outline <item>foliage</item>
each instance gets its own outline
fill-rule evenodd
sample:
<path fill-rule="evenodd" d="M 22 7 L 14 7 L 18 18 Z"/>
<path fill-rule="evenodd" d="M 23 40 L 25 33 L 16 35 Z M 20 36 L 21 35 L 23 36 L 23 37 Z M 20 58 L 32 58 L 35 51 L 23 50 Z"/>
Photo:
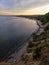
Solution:
<path fill-rule="evenodd" d="M 45 31 L 49 30 L 49 25 L 45 27 Z"/>
<path fill-rule="evenodd" d="M 44 24 L 48 22 L 49 22 L 49 13 L 44 14 L 46 15 L 39 16 L 37 17 L 38 19 L 39 20 Z"/>
<path fill-rule="evenodd" d="M 26 64 L 29 58 L 28 55 L 23 55 L 21 56 L 23 61 L 24 61 Z"/>
<path fill-rule="evenodd" d="M 37 36 L 34 32 L 33 35 L 33 41 L 36 42 L 37 40 L 38 34 Z"/>
<path fill-rule="evenodd" d="M 27 53 L 30 53 L 34 50 L 32 48 L 27 48 Z"/>
<path fill-rule="evenodd" d="M 29 41 L 29 43 L 28 48 L 32 48 L 34 45 L 35 44 L 31 41 Z"/>
<path fill-rule="evenodd" d="M 41 56 L 41 48 L 36 48 L 34 51 L 33 56 L 33 60 L 36 60 L 40 58 Z"/>

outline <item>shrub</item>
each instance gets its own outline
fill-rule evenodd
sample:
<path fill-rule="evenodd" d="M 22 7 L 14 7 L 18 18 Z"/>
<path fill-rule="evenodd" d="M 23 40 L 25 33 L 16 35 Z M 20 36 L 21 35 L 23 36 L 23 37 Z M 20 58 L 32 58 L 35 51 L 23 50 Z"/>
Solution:
<path fill-rule="evenodd" d="M 32 48 L 34 45 L 35 44 L 31 42 L 33 41 L 29 41 L 29 43 L 28 48 Z"/>
<path fill-rule="evenodd" d="M 49 25 L 45 27 L 45 31 L 49 30 Z"/>
<path fill-rule="evenodd" d="M 23 55 L 21 56 L 23 61 L 25 62 L 23 63 L 27 63 L 27 62 L 29 58 L 28 55 Z"/>
<path fill-rule="evenodd" d="M 27 52 L 30 53 L 34 50 L 31 48 L 27 48 Z"/>
<path fill-rule="evenodd" d="M 36 60 L 40 58 L 41 56 L 41 48 L 36 48 L 34 51 L 33 56 L 33 60 Z"/>

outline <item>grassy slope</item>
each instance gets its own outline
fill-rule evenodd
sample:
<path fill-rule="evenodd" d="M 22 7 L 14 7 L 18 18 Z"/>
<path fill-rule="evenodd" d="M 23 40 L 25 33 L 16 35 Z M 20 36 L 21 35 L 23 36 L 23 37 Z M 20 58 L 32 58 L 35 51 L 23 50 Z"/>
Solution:
<path fill-rule="evenodd" d="M 34 40 L 35 41 L 30 42 L 26 52 L 22 57 L 22 60 L 19 61 L 21 62 L 16 65 L 21 65 L 19 64 L 24 65 L 49 65 L 49 13 L 45 14 L 44 16 L 40 16 L 36 18 L 40 20 L 41 20 L 45 28 L 45 31 L 38 36 L 35 35 Z M 41 50 L 42 51 L 38 51 L 37 48 Z M 39 53 L 40 57 L 38 55 Z M 34 56 L 35 54 L 35 58 Z M 37 53 L 34 53 L 35 52 Z M 26 58 L 26 56 L 27 56 L 27 57 Z"/>
<path fill-rule="evenodd" d="M 34 40 L 34 42 L 33 42 L 32 43 L 30 42 L 30 44 L 32 44 L 32 46 L 31 45 L 29 45 L 29 47 L 27 49 L 26 53 L 24 54 L 24 56 L 22 57 L 23 59 L 20 61 L 20 63 L 17 64 L 18 65 L 21 63 L 21 65 L 49 65 L 49 30 L 47 30 L 45 31 L 40 35 L 39 36 L 36 36 L 36 41 Z M 39 52 L 41 54 L 40 57 L 39 56 L 34 57 L 34 59 L 33 59 L 34 54 L 37 54 L 37 52 Z M 37 48 L 39 49 L 40 48 L 41 50 L 40 52 L 38 51 L 36 52 L 36 53 L 34 53 Z M 27 57 L 25 57 L 26 55 Z M 46 26 L 47 27 L 47 26 Z M 25 57 L 25 58 L 24 57 Z M 27 59 L 28 58 L 28 59 Z M 23 63 L 22 63 L 23 62 Z"/>

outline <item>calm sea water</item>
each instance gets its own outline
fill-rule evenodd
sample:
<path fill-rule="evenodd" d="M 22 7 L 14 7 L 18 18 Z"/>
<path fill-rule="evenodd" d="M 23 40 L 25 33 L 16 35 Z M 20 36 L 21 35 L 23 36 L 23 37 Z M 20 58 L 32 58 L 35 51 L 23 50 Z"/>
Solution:
<path fill-rule="evenodd" d="M 13 49 L 15 45 L 17 46 L 18 45 L 22 42 L 26 40 L 32 33 L 38 29 L 38 26 L 35 20 L 25 19 L 27 18 L 15 17 L 10 17 L 6 16 L 8 17 L 4 16 L 0 16 L 0 56 L 4 56 L 2 55 L 5 54 L 10 50 Z"/>

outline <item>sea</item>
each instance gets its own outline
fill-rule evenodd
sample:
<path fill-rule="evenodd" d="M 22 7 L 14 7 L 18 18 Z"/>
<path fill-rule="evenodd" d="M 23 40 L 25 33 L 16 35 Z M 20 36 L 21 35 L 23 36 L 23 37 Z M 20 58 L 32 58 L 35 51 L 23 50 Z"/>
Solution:
<path fill-rule="evenodd" d="M 18 17 L 14 16 L 16 17 L 12 16 L 0 16 L 0 61 L 3 57 L 7 56 L 8 52 L 11 51 L 10 55 L 15 49 L 16 47 L 17 49 L 20 45 L 24 44 L 22 43 L 24 42 L 29 38 L 31 34 L 37 31 L 39 27 L 37 24 L 36 20 L 32 19 L 33 20 L 21 17 Z"/>

